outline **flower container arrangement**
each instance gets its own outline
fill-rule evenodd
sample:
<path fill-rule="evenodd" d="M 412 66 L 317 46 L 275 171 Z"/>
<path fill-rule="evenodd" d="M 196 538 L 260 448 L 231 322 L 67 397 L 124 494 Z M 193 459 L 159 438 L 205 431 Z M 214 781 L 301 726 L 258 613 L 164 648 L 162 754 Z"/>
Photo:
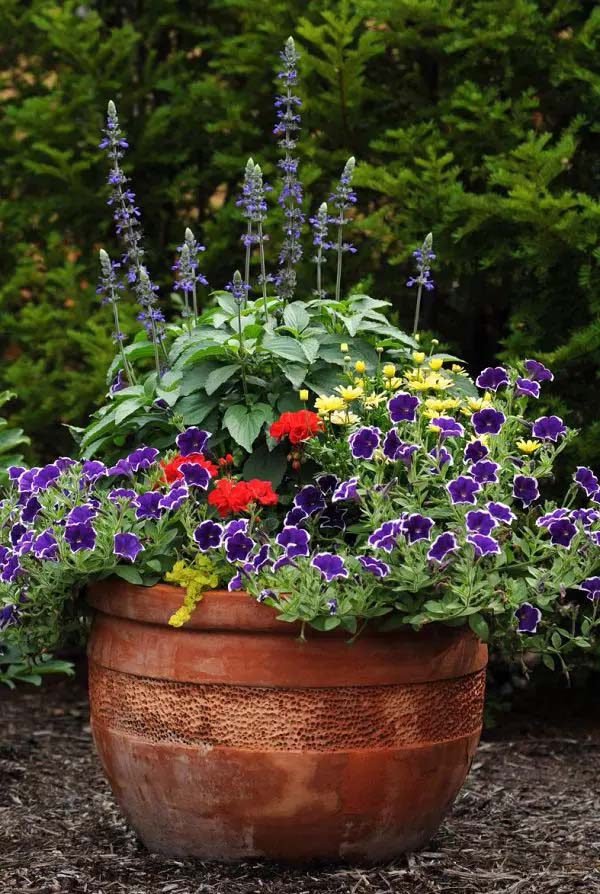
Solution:
<path fill-rule="evenodd" d="M 110 202 L 126 254 L 116 263 L 102 250 L 100 293 L 114 315 L 117 349 L 107 402 L 80 437 L 80 458 L 61 457 L 42 467 L 12 466 L 0 513 L 0 626 L 4 640 L 34 664 L 69 636 L 89 629 L 91 727 L 102 764 L 125 816 L 149 849 L 165 855 L 230 860 L 264 857 L 294 861 L 321 858 L 368 862 L 390 859 L 431 839 L 467 775 L 481 729 L 488 640 L 505 653 L 566 670 L 575 655 L 597 643 L 600 599 L 600 485 L 593 471 L 579 466 L 561 506 L 543 499 L 557 457 L 576 435 L 556 415 L 527 414 L 553 373 L 533 358 L 513 368 L 488 367 L 472 382 L 458 360 L 419 340 L 420 298 L 431 288 L 432 236 L 416 250 L 416 308 L 412 337 L 389 324 L 385 302 L 356 292 L 342 298 L 342 259 L 353 248 L 343 235 L 356 199 L 352 187 L 355 159 L 349 160 L 331 197 L 311 217 L 317 289 L 307 300 L 296 299 L 296 268 L 302 254 L 303 196 L 294 155 L 299 121 L 296 84 L 298 56 L 291 37 L 282 52 L 276 131 L 282 147 L 280 205 L 284 236 L 276 274 L 268 274 L 265 255 L 267 192 L 260 167 L 249 159 L 239 203 L 245 218 L 245 268 L 201 310 L 200 244 L 187 228 L 175 266 L 183 316 L 179 322 L 165 322 L 145 260 L 135 197 L 120 164 L 127 145 L 111 102 L 103 144 L 111 158 Z M 136 293 L 144 331 L 128 346 L 119 328 L 118 301 L 127 284 Z M 326 259 L 334 259 L 333 295 L 327 293 Z"/>

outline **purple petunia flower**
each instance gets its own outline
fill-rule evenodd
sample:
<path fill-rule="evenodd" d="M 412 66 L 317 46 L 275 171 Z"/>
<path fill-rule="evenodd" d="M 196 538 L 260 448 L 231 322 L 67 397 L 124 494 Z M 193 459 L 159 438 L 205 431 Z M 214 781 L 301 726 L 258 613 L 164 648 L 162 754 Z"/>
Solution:
<path fill-rule="evenodd" d="M 96 533 L 93 527 L 90 523 L 78 523 L 71 525 L 66 525 L 64 531 L 64 539 L 68 544 L 71 552 L 75 552 L 88 549 L 93 551 L 96 541 Z"/>
<path fill-rule="evenodd" d="M 587 598 L 593 601 L 594 600 L 600 599 L 600 577 L 596 576 L 585 579 L 579 586 L 579 589 L 585 591 Z"/>
<path fill-rule="evenodd" d="M 116 464 L 112 466 L 107 469 L 107 475 L 110 476 L 123 475 L 128 476 L 132 476 L 133 472 L 132 466 L 130 464 L 127 459 L 119 459 Z"/>
<path fill-rule="evenodd" d="M 566 433 L 566 428 L 562 420 L 558 416 L 552 415 L 550 416 L 543 416 L 536 419 L 533 424 L 532 434 L 534 438 L 539 438 L 556 442 L 558 438 Z"/>
<path fill-rule="evenodd" d="M 358 477 L 351 477 L 351 478 L 341 482 L 340 484 L 334 492 L 332 498 L 332 502 L 335 502 L 343 500 L 358 499 L 357 484 L 358 486 Z"/>
<path fill-rule="evenodd" d="M 254 572 L 257 572 L 269 562 L 269 558 L 270 548 L 268 544 L 263 544 L 259 549 L 255 555 L 250 557 L 250 562 L 244 567 L 248 568 L 248 564 L 250 564 Z"/>
<path fill-rule="evenodd" d="M 83 482 L 93 483 L 95 481 L 99 478 L 107 474 L 107 470 L 105 464 L 97 460 L 87 460 L 82 463 L 81 470 L 81 478 Z"/>
<path fill-rule="evenodd" d="M 297 493 L 294 499 L 294 506 L 301 509 L 308 516 L 320 511 L 324 509 L 326 505 L 321 489 L 313 485 L 306 485 Z"/>
<path fill-rule="evenodd" d="M 403 530 L 404 522 L 403 518 L 389 520 L 383 523 L 368 537 L 368 543 L 375 548 L 382 549 L 390 553 L 397 544 L 397 540 Z"/>
<path fill-rule="evenodd" d="M 198 463 L 183 463 L 179 468 L 183 476 L 185 483 L 190 487 L 197 487 L 206 490 L 211 480 L 210 472 Z"/>
<path fill-rule="evenodd" d="M 58 551 L 58 545 L 50 527 L 39 534 L 32 542 L 32 551 L 34 556 L 39 559 L 53 560 L 57 557 Z"/>
<path fill-rule="evenodd" d="M 21 538 L 27 531 L 26 526 L 20 523 L 15 523 L 11 528 L 9 534 L 9 538 L 11 543 L 13 547 L 18 543 Z"/>
<path fill-rule="evenodd" d="M 210 549 L 217 548 L 220 544 L 223 531 L 222 525 L 211 520 L 206 520 L 198 525 L 193 532 L 193 538 L 201 551 L 205 552 Z"/>
<path fill-rule="evenodd" d="M 18 607 L 15 603 L 8 603 L 10 604 L 0 605 L 0 631 L 10 626 L 18 624 L 21 620 L 21 616 Z"/>
<path fill-rule="evenodd" d="M 577 531 L 576 526 L 567 518 L 562 518 L 551 522 L 548 526 L 548 530 L 550 534 L 552 544 L 569 548 L 571 542 Z"/>
<path fill-rule="evenodd" d="M 339 556 L 326 552 L 316 553 L 309 564 L 318 570 L 323 578 L 329 582 L 333 579 L 339 577 L 348 577 L 348 572 L 344 565 L 343 559 Z"/>
<path fill-rule="evenodd" d="M 442 532 L 433 542 L 427 554 L 428 560 L 442 562 L 449 553 L 454 552 L 458 549 L 458 545 L 456 537 L 452 532 Z"/>
<path fill-rule="evenodd" d="M 333 597 L 327 600 L 327 607 L 330 615 L 336 615 L 337 611 L 338 604 L 336 599 Z"/>
<path fill-rule="evenodd" d="M 486 367 L 476 379 L 476 385 L 480 388 L 490 391 L 496 391 L 500 386 L 509 384 L 509 380 L 507 372 L 503 367 Z"/>
<path fill-rule="evenodd" d="M 21 475 L 26 471 L 25 467 L 18 466 L 14 465 L 7 466 L 8 477 L 11 482 L 17 482 Z"/>
<path fill-rule="evenodd" d="M 284 518 L 284 526 L 294 526 L 300 524 L 309 517 L 305 511 L 299 507 L 294 507 L 288 511 Z"/>
<path fill-rule="evenodd" d="M 285 550 L 285 555 L 289 557 L 304 556 L 308 556 L 309 553 L 308 544 L 310 537 L 307 531 L 301 528 L 293 526 L 285 526 L 281 532 L 276 537 L 276 543 Z"/>
<path fill-rule="evenodd" d="M 383 453 L 386 458 L 393 461 L 399 458 L 401 448 L 405 446 L 404 442 L 400 438 L 396 428 L 391 428 L 385 435 L 382 448 Z"/>
<path fill-rule="evenodd" d="M 188 488 L 179 484 L 175 484 L 161 499 L 159 503 L 160 508 L 168 510 L 174 510 L 179 508 L 189 496 Z"/>
<path fill-rule="evenodd" d="M 194 426 L 192 426 L 176 437 L 176 443 L 180 453 L 183 457 L 195 453 L 204 453 L 210 434 Z"/>
<path fill-rule="evenodd" d="M 444 465 L 448 464 L 449 466 L 453 465 L 454 461 L 451 453 L 445 446 L 437 446 L 429 451 L 429 455 L 433 457 L 436 462 L 436 467 L 431 467 L 429 471 L 433 473 L 442 469 Z"/>
<path fill-rule="evenodd" d="M 412 513 L 405 519 L 403 527 L 403 533 L 409 544 L 411 544 L 421 539 L 429 540 L 431 528 L 434 526 L 434 520 L 419 513 Z"/>
<path fill-rule="evenodd" d="M 83 524 L 92 520 L 97 516 L 97 509 L 90 503 L 86 503 L 76 506 L 71 509 L 66 517 L 65 521 L 67 525 L 79 524 Z"/>
<path fill-rule="evenodd" d="M 596 521 L 600 518 L 600 513 L 593 509 L 589 508 L 587 509 L 583 508 L 574 510 L 570 513 L 573 520 L 577 520 L 581 522 L 582 526 L 586 528 L 591 526 Z"/>
<path fill-rule="evenodd" d="M 387 406 L 391 421 L 395 423 L 403 421 L 414 421 L 415 417 L 416 409 L 420 402 L 419 398 L 408 393 L 400 392 L 389 400 Z"/>
<path fill-rule="evenodd" d="M 476 499 L 475 494 L 481 489 L 481 485 L 470 476 L 462 475 L 449 482 L 446 486 L 451 498 L 453 504 L 463 503 L 476 504 Z"/>
<path fill-rule="evenodd" d="M 159 454 L 157 449 L 152 447 L 140 446 L 126 457 L 126 461 L 134 472 L 149 468 L 155 461 Z"/>
<path fill-rule="evenodd" d="M 367 460 L 371 459 L 375 450 L 380 445 L 381 432 L 379 428 L 372 426 L 366 426 L 361 428 L 349 435 L 348 440 L 352 456 L 357 459 L 361 458 Z"/>
<path fill-rule="evenodd" d="M 19 565 L 19 556 L 13 553 L 7 556 L 4 561 L 0 573 L 0 581 L 7 583 L 13 583 L 19 575 L 23 573 L 23 568 Z"/>
<path fill-rule="evenodd" d="M 18 478 L 18 489 L 20 494 L 30 494 L 32 489 L 32 482 L 36 475 L 40 471 L 39 467 L 32 467 L 31 469 L 23 471 Z"/>
<path fill-rule="evenodd" d="M 528 374 L 530 379 L 538 382 L 549 381 L 553 381 L 554 376 L 550 370 L 545 367 L 542 363 L 533 359 L 525 359 L 524 366 Z"/>
<path fill-rule="evenodd" d="M 499 481 L 496 473 L 499 467 L 497 463 L 487 460 L 480 460 L 469 467 L 468 474 L 481 484 L 492 483 L 496 483 Z"/>
<path fill-rule="evenodd" d="M 563 507 L 557 507 L 557 508 L 539 517 L 535 523 L 537 527 L 548 527 L 552 522 L 568 516 L 569 510 Z"/>
<path fill-rule="evenodd" d="M 243 589 L 244 583 L 243 585 L 242 574 L 244 573 L 241 568 L 229 581 L 227 587 L 228 591 L 231 592 Z"/>
<path fill-rule="evenodd" d="M 541 611 L 536 607 L 527 602 L 523 602 L 516 610 L 514 614 L 518 621 L 517 631 L 520 633 L 528 632 L 529 633 L 536 633 L 537 626 L 541 619 L 542 615 Z"/>
<path fill-rule="evenodd" d="M 515 382 L 515 395 L 520 396 L 525 396 L 535 398 L 539 398 L 540 390 L 540 386 L 538 382 L 518 376 Z"/>
<path fill-rule="evenodd" d="M 35 532 L 31 530 L 26 530 L 18 539 L 14 546 L 14 552 L 20 556 L 25 555 L 31 551 L 33 541 L 35 536 Z"/>
<path fill-rule="evenodd" d="M 538 481 L 533 477 L 522 475 L 516 475 L 513 480 L 513 488 L 512 495 L 521 502 L 526 509 L 534 500 L 538 499 L 539 495 Z"/>
<path fill-rule="evenodd" d="M 586 467 L 578 466 L 574 474 L 573 478 L 580 488 L 584 490 L 588 497 L 593 496 L 598 490 L 600 486 L 597 477 L 591 469 Z"/>
<path fill-rule="evenodd" d="M 497 541 L 493 537 L 478 533 L 473 534 L 469 534 L 465 540 L 473 546 L 476 556 L 480 557 L 491 554 L 496 554 L 500 553 L 500 547 Z"/>
<path fill-rule="evenodd" d="M 42 507 L 38 499 L 34 496 L 31 496 L 26 502 L 21 512 L 21 516 L 20 517 L 22 522 L 27 524 L 33 522 Z"/>
<path fill-rule="evenodd" d="M 248 528 L 248 519 L 231 519 L 223 528 L 222 540 L 224 541 L 229 537 L 239 532 L 246 533 Z"/>
<path fill-rule="evenodd" d="M 330 494 L 335 490 L 339 483 L 339 479 L 336 475 L 329 473 L 324 473 L 317 476 L 315 479 L 319 487 L 324 494 Z"/>
<path fill-rule="evenodd" d="M 160 505 L 162 495 L 160 491 L 148 491 L 136 496 L 135 500 L 136 510 L 135 515 L 137 519 L 147 518 L 160 519 L 163 510 Z"/>
<path fill-rule="evenodd" d="M 485 507 L 493 517 L 498 521 L 510 525 L 516 517 L 508 505 L 501 502 L 488 502 Z"/>
<path fill-rule="evenodd" d="M 463 456 L 465 463 L 468 462 L 475 463 L 486 457 L 489 453 L 488 447 L 479 440 L 475 440 L 467 444 L 464 450 Z"/>
<path fill-rule="evenodd" d="M 485 535 L 489 535 L 492 530 L 497 526 L 498 522 L 489 511 L 483 510 L 471 510 L 466 513 L 465 520 L 467 530 L 472 533 L 479 533 Z"/>
<path fill-rule="evenodd" d="M 72 466 L 77 465 L 77 461 L 69 457 L 62 456 L 55 459 L 54 463 L 61 471 L 61 472 Z"/>
<path fill-rule="evenodd" d="M 365 570 L 376 576 L 374 577 L 382 578 L 389 574 L 391 570 L 389 565 L 381 560 L 377 559 L 377 558 L 365 555 L 357 555 L 358 560 Z"/>
<path fill-rule="evenodd" d="M 489 434 L 498 434 L 506 420 L 505 415 L 500 411 L 493 408 L 485 408 L 475 412 L 471 417 L 471 421 L 476 434 L 480 435 Z"/>
<path fill-rule="evenodd" d="M 132 562 L 134 562 L 139 552 L 144 549 L 139 539 L 134 533 L 122 532 L 114 534 L 113 541 L 113 551 L 116 556 L 128 559 Z"/>
<path fill-rule="evenodd" d="M 296 567 L 292 559 L 284 554 L 277 558 L 274 562 L 272 567 L 272 571 L 275 572 L 280 568 L 288 565 L 292 565 Z"/>
<path fill-rule="evenodd" d="M 254 541 L 243 532 L 239 531 L 225 540 L 226 551 L 226 557 L 229 562 L 238 561 L 245 561 L 255 545 Z"/>
<path fill-rule="evenodd" d="M 460 436 L 464 436 L 464 428 L 457 420 L 452 417 L 436 417 L 431 419 L 430 425 L 439 429 L 439 437 L 442 439 L 449 437 Z"/>
<path fill-rule="evenodd" d="M 319 521 L 320 528 L 330 529 L 334 529 L 342 531 L 346 529 L 346 520 L 347 510 L 335 505 L 331 505 L 326 507 L 326 508 L 321 515 Z"/>
<path fill-rule="evenodd" d="M 61 473 L 61 471 L 56 464 L 48 464 L 38 470 L 32 479 L 31 487 L 34 492 L 38 492 L 47 489 L 48 486 L 57 480 Z"/>
<path fill-rule="evenodd" d="M 125 488 L 114 488 L 108 492 L 108 499 L 117 504 L 121 500 L 126 500 L 129 504 L 135 499 L 136 493 L 134 490 Z"/>

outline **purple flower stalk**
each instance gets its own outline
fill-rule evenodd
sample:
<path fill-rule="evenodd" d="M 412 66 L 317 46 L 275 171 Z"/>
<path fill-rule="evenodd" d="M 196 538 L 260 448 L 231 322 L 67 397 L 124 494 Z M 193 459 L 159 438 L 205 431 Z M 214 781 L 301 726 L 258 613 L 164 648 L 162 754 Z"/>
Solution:
<path fill-rule="evenodd" d="M 112 338 L 119 347 L 123 369 L 118 371 L 117 382 L 112 385 L 110 390 L 112 394 L 124 387 L 120 385 L 119 375 L 124 371 L 130 386 L 135 384 L 135 377 L 126 355 L 124 345 L 124 337 L 121 331 L 117 304 L 121 293 L 125 287 L 117 272 L 121 265 L 111 260 L 108 254 L 104 249 L 100 249 L 99 255 L 101 271 L 100 282 L 96 291 L 103 296 L 102 303 L 109 303 L 112 308 L 115 330 Z"/>
<path fill-rule="evenodd" d="M 328 241 L 328 226 L 334 219 L 329 218 L 327 202 L 323 202 L 320 206 L 315 216 L 308 219 L 313 229 L 313 243 L 316 247 L 316 253 L 311 260 L 316 264 L 317 278 L 317 287 L 315 291 L 316 298 L 325 299 L 326 293 L 322 286 L 322 267 L 326 260 L 324 256 L 324 252 L 333 247 L 332 243 Z"/>
<path fill-rule="evenodd" d="M 433 290 L 435 284 L 430 276 L 431 263 L 436 257 L 432 250 L 433 240 L 433 236 L 430 232 L 425 238 L 420 248 L 413 251 L 413 257 L 415 257 L 417 266 L 417 276 L 410 276 L 406 284 L 409 288 L 417 284 L 417 295 L 413 328 L 413 336 L 417 333 L 418 329 L 420 314 L 422 294 L 423 287 L 428 291 Z"/>
<path fill-rule="evenodd" d="M 329 199 L 337 210 L 339 214 L 334 219 L 337 226 L 337 237 L 335 245 L 337 253 L 337 268 L 336 279 L 335 300 L 339 302 L 341 293 L 342 258 L 344 253 L 357 251 L 351 243 L 343 241 L 343 229 L 347 222 L 346 213 L 356 202 L 356 195 L 352 188 L 352 179 L 356 163 L 354 157 L 350 157 L 346 163 L 336 189 Z"/>
<path fill-rule="evenodd" d="M 207 277 L 199 271 L 199 255 L 206 247 L 198 243 L 191 229 L 187 227 L 185 231 L 183 244 L 178 248 L 180 256 L 173 266 L 173 270 L 177 271 L 177 278 L 172 287 L 176 290 L 182 290 L 185 306 L 183 314 L 187 320 L 190 331 L 193 324 L 197 325 L 198 315 L 197 284 L 208 286 Z M 191 298 L 191 306 L 192 310 L 190 310 L 190 296 Z"/>
<path fill-rule="evenodd" d="M 299 59 L 293 38 L 289 37 L 280 55 L 283 63 L 282 70 L 277 74 L 283 86 L 283 92 L 275 97 L 276 116 L 278 120 L 273 132 L 280 137 L 278 144 L 284 152 L 284 157 L 278 164 L 282 174 L 282 184 L 278 201 L 283 210 L 284 218 L 283 230 L 284 238 L 279 255 L 279 270 L 276 280 L 279 294 L 285 301 L 293 298 L 296 285 L 296 276 L 295 267 L 302 256 L 300 237 L 304 216 L 301 209 L 302 197 L 302 186 L 297 176 L 298 160 L 292 154 L 297 145 L 297 135 L 300 128 L 300 116 L 298 109 L 301 104 L 300 98 L 293 93 L 298 81 L 297 67 Z"/>

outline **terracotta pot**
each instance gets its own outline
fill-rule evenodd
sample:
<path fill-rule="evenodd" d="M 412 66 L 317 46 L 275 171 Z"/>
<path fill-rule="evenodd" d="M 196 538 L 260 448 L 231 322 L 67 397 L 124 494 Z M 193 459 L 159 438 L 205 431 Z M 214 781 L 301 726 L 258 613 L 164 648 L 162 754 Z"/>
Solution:
<path fill-rule="evenodd" d="M 144 588 L 110 580 L 91 587 L 90 600 L 97 612 L 89 645 L 92 730 L 103 767 L 125 816 L 148 848 L 163 855 L 231 861 L 259 857 L 296 861 L 320 858 L 370 863 L 390 859 L 425 844 L 436 830 L 463 783 L 478 743 L 481 726 L 487 650 L 468 629 L 432 625 L 419 633 L 365 634 L 349 646 L 346 635 L 308 633 L 307 641 L 299 641 L 296 628 L 276 620 L 273 610 L 240 593 L 208 592 L 184 629 L 169 628 L 166 620 L 180 604 L 184 592 L 166 585 Z"/>

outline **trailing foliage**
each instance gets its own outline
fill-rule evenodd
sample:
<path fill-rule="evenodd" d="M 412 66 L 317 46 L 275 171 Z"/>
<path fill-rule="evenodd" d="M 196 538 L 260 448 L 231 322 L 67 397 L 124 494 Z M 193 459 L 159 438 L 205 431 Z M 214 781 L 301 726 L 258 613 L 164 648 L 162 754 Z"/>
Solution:
<path fill-rule="evenodd" d="M 0 487 L 5 481 L 7 476 L 6 471 L 9 466 L 19 464 L 22 460 L 22 456 L 19 450 L 29 444 L 29 439 L 22 430 L 9 427 L 5 419 L 0 416 Z M 0 408 L 2 408 L 9 400 L 15 396 L 12 392 L 5 391 L 0 393 Z"/>

